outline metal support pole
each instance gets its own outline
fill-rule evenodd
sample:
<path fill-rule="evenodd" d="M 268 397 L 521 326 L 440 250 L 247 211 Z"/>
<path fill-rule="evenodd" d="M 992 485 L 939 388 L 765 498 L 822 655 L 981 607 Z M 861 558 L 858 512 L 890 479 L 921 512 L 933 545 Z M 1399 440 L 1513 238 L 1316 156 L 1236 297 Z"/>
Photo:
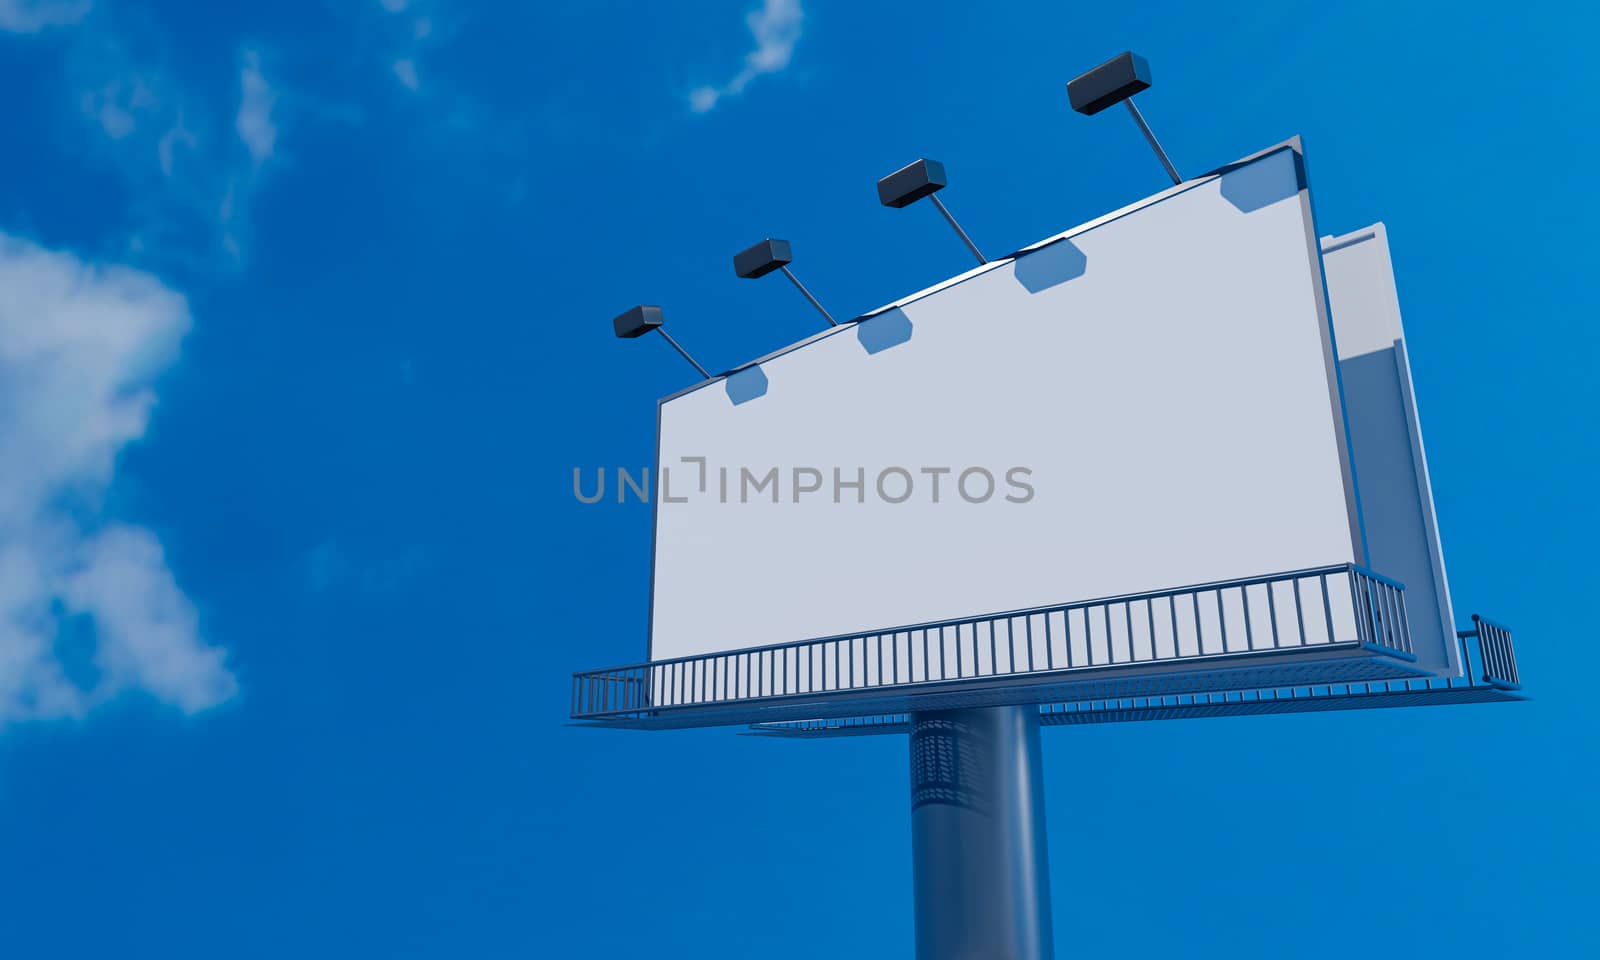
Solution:
<path fill-rule="evenodd" d="M 826 320 L 832 326 L 838 326 L 838 323 L 792 272 L 786 265 L 780 268 L 784 274 Z"/>
<path fill-rule="evenodd" d="M 706 379 L 711 379 L 711 375 L 669 334 L 661 327 L 654 328 L 666 339 L 668 343 Z"/>
<path fill-rule="evenodd" d="M 1038 707 L 1010 706 L 912 714 L 910 739 L 916 960 L 1050 960 L 1053 956 Z"/>
<path fill-rule="evenodd" d="M 936 194 L 930 194 L 929 198 L 952 227 L 980 264 L 987 264 L 987 260 L 972 240 L 941 201 Z"/>
<path fill-rule="evenodd" d="M 1156 154 L 1175 185 L 1183 182 L 1180 176 L 1130 96 L 1123 101 L 1138 126 Z"/>

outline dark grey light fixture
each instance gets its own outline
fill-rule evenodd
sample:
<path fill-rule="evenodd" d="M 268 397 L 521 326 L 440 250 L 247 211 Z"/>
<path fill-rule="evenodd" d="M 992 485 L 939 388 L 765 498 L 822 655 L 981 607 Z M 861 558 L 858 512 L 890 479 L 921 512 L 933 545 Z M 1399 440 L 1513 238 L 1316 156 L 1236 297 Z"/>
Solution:
<path fill-rule="evenodd" d="M 662 307 L 655 305 L 639 305 L 614 318 L 614 331 L 618 338 L 637 338 L 653 331 L 660 333 L 674 349 L 698 371 L 708 381 L 712 377 L 662 326 Z"/>
<path fill-rule="evenodd" d="M 780 269 L 784 274 L 831 326 L 838 326 L 837 322 L 787 266 L 793 259 L 790 244 L 784 240 L 768 238 L 734 255 L 735 272 L 739 277 L 751 279 L 758 278 Z"/>
<path fill-rule="evenodd" d="M 922 158 L 878 180 L 877 185 L 880 202 L 885 206 L 899 209 L 927 196 L 937 208 L 980 264 L 989 262 L 935 193 L 948 185 L 943 164 L 939 161 Z"/>
<path fill-rule="evenodd" d="M 1082 114 L 1093 115 L 1119 102 L 1123 102 L 1175 185 L 1182 183 L 1182 179 L 1156 138 L 1132 98 L 1152 85 L 1149 65 L 1145 59 L 1131 52 L 1125 52 L 1070 81 L 1067 87 L 1072 108 Z"/>

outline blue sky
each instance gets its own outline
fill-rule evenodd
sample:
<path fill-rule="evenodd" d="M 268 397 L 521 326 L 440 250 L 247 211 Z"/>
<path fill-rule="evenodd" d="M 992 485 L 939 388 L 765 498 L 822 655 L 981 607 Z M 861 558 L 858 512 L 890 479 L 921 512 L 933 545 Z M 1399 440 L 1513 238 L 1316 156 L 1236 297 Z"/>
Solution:
<path fill-rule="evenodd" d="M 783 0 L 656 4 L 372 0 L 260 5 L 0 0 L 0 89 L 7 90 L 0 182 L 0 933 L 11 957 L 910 956 L 906 744 L 896 737 L 788 745 L 712 731 L 634 735 L 564 727 L 570 671 L 644 655 L 649 509 L 576 503 L 571 468 L 648 461 L 655 399 L 691 381 L 663 343 L 614 341 L 608 319 L 634 302 L 664 303 L 672 330 L 707 366 L 724 369 L 813 332 L 817 320 L 792 293 L 732 277 L 730 254 L 771 233 L 794 242 L 797 270 L 836 314 L 854 315 L 966 268 L 965 254 L 930 209 L 883 210 L 872 181 L 919 155 L 943 159 L 953 182 L 944 196 L 982 247 L 1011 250 L 1162 188 L 1163 173 L 1125 116 L 1072 114 L 1064 80 L 1127 47 L 1150 58 L 1157 83 L 1140 101 L 1181 171 L 1205 170 L 1301 133 L 1323 233 L 1388 224 L 1455 605 L 1512 624 L 1531 704 L 1047 730 L 1045 744 L 1056 940 L 1064 955 L 1394 956 L 1594 953 L 1596 723 L 1587 698 L 1600 656 L 1588 638 L 1597 524 L 1595 223 L 1592 16 L 1569 6 L 1404 3 L 875 5 Z"/>

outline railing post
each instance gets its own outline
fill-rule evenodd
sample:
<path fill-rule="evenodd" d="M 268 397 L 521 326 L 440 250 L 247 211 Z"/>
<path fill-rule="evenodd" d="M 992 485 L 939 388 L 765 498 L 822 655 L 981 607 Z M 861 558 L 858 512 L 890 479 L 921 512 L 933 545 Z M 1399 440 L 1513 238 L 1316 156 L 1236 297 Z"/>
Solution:
<path fill-rule="evenodd" d="M 1473 632 L 1478 641 L 1480 667 L 1483 672 L 1482 680 L 1486 683 L 1491 683 L 1491 675 L 1489 659 L 1489 648 L 1486 644 L 1484 625 L 1479 615 L 1472 614 Z"/>
<path fill-rule="evenodd" d="M 1508 680 L 1520 685 L 1520 674 L 1516 663 L 1515 650 L 1509 639 L 1509 631 L 1502 631 L 1504 638 L 1504 648 L 1509 670 Z"/>

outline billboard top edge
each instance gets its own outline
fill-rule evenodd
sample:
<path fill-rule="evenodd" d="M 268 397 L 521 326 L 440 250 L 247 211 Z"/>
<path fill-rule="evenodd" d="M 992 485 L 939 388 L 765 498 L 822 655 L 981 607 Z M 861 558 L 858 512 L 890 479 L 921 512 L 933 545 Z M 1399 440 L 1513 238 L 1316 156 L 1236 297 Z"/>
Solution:
<path fill-rule="evenodd" d="M 1319 238 L 1320 251 L 1325 254 L 1332 253 L 1358 244 L 1382 238 L 1387 249 L 1386 226 L 1382 221 L 1377 221 L 1372 224 L 1338 235 L 1326 235 Z"/>
<path fill-rule="evenodd" d="M 908 305 L 1010 263 L 1021 256 L 1104 225 L 1163 200 L 1214 181 L 1229 172 L 1287 149 L 1303 158 L 1304 150 L 1301 136 L 1295 136 L 1090 220 L 999 257 L 892 302 L 854 317 L 837 326 L 819 332 L 660 398 L 657 405 L 662 405 L 722 381 L 733 375 L 845 331 L 853 324 Z"/>

